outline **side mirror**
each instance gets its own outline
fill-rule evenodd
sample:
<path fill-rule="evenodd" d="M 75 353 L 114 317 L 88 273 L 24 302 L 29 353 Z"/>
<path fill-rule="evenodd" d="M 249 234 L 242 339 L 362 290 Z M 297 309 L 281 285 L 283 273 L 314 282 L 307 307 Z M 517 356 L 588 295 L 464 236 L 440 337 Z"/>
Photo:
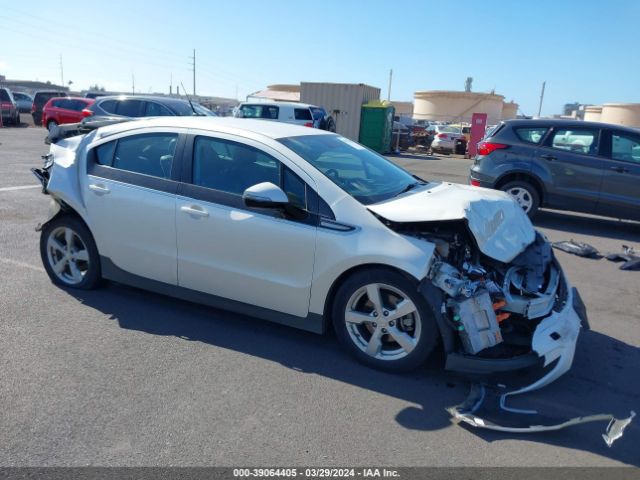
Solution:
<path fill-rule="evenodd" d="M 243 194 L 243 200 L 246 205 L 250 207 L 267 208 L 280 208 L 289 204 L 288 197 L 282 189 L 276 185 L 270 182 L 264 182 L 252 186 L 246 189 Z"/>

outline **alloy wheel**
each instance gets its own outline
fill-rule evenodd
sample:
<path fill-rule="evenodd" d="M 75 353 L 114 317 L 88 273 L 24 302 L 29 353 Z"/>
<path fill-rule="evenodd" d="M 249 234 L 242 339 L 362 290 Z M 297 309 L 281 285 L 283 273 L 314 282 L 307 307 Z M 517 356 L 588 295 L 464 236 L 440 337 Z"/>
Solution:
<path fill-rule="evenodd" d="M 523 209 L 527 213 L 530 211 L 533 205 L 533 199 L 529 191 L 521 187 L 514 187 L 507 190 L 507 191 Z"/>
<path fill-rule="evenodd" d="M 398 360 L 407 356 L 414 350 L 417 345 L 422 326 L 418 309 L 411 299 L 397 288 L 381 283 L 374 283 L 363 286 L 353 293 L 347 303 L 344 317 L 348 333 L 352 341 L 361 351 L 374 358 L 381 360 Z"/>
<path fill-rule="evenodd" d="M 82 282 L 90 266 L 89 257 L 89 253 L 85 244 L 79 235 L 69 227 L 61 226 L 51 231 L 46 246 L 47 258 L 53 272 L 59 280 L 69 285 L 76 285 Z"/>

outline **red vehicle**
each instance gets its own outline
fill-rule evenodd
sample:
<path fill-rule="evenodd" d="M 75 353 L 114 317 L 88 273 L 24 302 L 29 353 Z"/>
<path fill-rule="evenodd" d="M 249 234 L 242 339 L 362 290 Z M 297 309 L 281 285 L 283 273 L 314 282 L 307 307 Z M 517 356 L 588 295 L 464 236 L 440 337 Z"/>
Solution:
<path fill-rule="evenodd" d="M 95 100 L 86 98 L 76 97 L 54 97 L 49 100 L 43 108 L 42 115 L 42 126 L 50 129 L 52 125 L 55 125 L 80 122 L 84 117 L 82 110 L 93 104 Z"/>

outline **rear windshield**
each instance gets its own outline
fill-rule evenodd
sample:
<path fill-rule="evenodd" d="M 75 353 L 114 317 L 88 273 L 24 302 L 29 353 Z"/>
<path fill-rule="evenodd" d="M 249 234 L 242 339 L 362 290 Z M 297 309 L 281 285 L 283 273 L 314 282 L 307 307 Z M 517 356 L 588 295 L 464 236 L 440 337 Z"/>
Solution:
<path fill-rule="evenodd" d="M 4 89 L 0 89 L 0 100 L 5 101 L 10 101 L 10 98 L 8 92 Z"/>

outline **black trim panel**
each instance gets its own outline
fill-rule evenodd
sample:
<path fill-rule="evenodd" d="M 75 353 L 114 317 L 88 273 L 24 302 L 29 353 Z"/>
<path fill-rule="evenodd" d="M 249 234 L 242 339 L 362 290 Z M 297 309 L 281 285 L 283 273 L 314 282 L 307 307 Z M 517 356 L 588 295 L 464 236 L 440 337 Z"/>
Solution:
<path fill-rule="evenodd" d="M 141 174 L 100 165 L 92 161 L 87 163 L 87 173 L 94 176 L 112 180 L 131 185 L 143 187 L 172 194 L 176 194 L 178 187 L 178 183 L 172 180 Z"/>
<path fill-rule="evenodd" d="M 242 314 L 285 325 L 314 333 L 323 334 L 326 329 L 326 319 L 321 315 L 310 312 L 306 317 L 299 317 L 225 298 L 190 289 L 153 280 L 129 273 L 115 265 L 108 257 L 100 256 L 103 277 L 109 280 L 180 299 Z"/>

